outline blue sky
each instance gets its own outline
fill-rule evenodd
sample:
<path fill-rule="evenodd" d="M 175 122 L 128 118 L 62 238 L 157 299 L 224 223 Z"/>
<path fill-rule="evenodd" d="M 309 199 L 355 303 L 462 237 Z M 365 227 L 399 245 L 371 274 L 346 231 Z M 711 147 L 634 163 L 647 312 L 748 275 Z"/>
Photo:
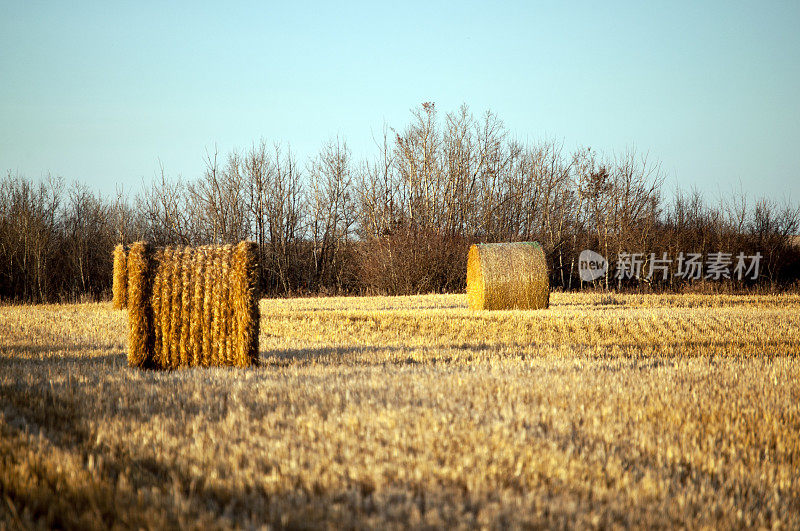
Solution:
<path fill-rule="evenodd" d="M 243 148 L 260 139 L 287 141 L 302 159 L 317 152 L 324 142 L 337 134 L 348 141 L 356 157 L 375 153 L 372 138 L 386 124 L 402 129 L 409 121 L 411 107 L 430 100 L 444 113 L 466 102 L 476 114 L 491 108 L 519 140 L 557 139 L 569 149 L 584 145 L 608 153 L 632 147 L 661 162 L 669 186 L 696 187 L 711 197 L 740 188 L 751 194 L 800 201 L 800 1 L 770 3 L 706 2 L 588 2 L 440 3 L 436 2 L 292 3 L 161 3 L 3 2 L 0 6 L 0 169 L 39 179 L 49 172 L 111 194 L 119 182 L 130 193 L 154 177 L 161 160 L 167 173 L 191 180 L 202 172 L 205 149 Z"/>

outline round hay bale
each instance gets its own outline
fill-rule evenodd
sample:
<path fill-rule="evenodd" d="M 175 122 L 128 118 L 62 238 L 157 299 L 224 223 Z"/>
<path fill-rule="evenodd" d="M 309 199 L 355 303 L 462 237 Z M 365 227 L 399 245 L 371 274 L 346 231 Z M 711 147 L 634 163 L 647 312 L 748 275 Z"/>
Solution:
<path fill-rule="evenodd" d="M 512 243 L 482 244 L 472 245 L 469 251 L 467 267 L 467 291 L 469 306 L 472 310 L 493 309 L 536 309 L 547 308 L 549 304 L 549 282 L 546 257 L 542 248 L 537 242 L 518 242 Z"/>

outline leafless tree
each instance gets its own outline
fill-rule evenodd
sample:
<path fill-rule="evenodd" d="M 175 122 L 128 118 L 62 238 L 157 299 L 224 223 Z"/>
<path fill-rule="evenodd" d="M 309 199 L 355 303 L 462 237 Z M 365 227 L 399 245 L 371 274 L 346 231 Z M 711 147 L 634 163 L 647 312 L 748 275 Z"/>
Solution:
<path fill-rule="evenodd" d="M 347 144 L 337 138 L 327 143 L 317 157 L 311 162 L 309 172 L 310 182 L 307 207 L 310 242 L 312 247 L 314 285 L 333 285 L 337 290 L 341 290 L 343 281 L 342 276 L 345 263 L 345 255 L 355 220 L 354 200 L 351 193 L 353 180 L 351 156 Z"/>
<path fill-rule="evenodd" d="M 145 186 L 137 201 L 142 211 L 146 228 L 145 238 L 157 245 L 176 244 L 189 244 L 192 240 L 190 228 L 190 221 L 193 210 L 188 208 L 186 201 L 186 194 L 184 186 L 180 179 L 170 180 L 166 175 L 163 164 L 159 163 L 160 172 L 158 176 L 149 187 Z"/>
<path fill-rule="evenodd" d="M 219 244 L 234 243 L 246 238 L 247 234 L 247 210 L 245 198 L 246 163 L 236 150 L 229 153 L 224 166 L 220 167 L 218 159 L 218 152 L 215 147 L 214 153 L 206 153 L 204 174 L 196 181 L 187 186 L 188 199 L 193 206 L 192 211 L 196 218 L 196 224 L 204 229 L 203 240 Z"/>
<path fill-rule="evenodd" d="M 743 193 L 722 196 L 712 205 L 698 190 L 678 191 L 669 199 L 662 198 L 663 175 L 658 164 L 632 149 L 608 158 L 587 147 L 568 154 L 559 142 L 522 142 L 512 139 L 499 118 L 489 111 L 476 118 L 466 105 L 440 118 L 432 102 L 412 110 L 410 122 L 402 129 L 385 128 L 376 142 L 376 155 L 368 161 L 355 161 L 345 141 L 335 138 L 304 164 L 305 176 L 290 148 L 261 141 L 243 151 L 207 152 L 203 173 L 185 182 L 167 177 L 164 167 L 131 203 L 121 191 L 108 200 L 80 185 L 66 189 L 58 178 L 34 182 L 8 172 L 0 184 L 0 299 L 51 300 L 89 295 L 98 298 L 110 288 L 110 254 L 114 244 L 144 238 L 158 245 L 225 243 L 250 238 L 258 242 L 262 287 L 269 293 L 367 291 L 398 294 L 428 291 L 456 291 L 464 288 L 464 264 L 470 243 L 532 239 L 541 242 L 549 255 L 552 284 L 570 289 L 577 275 L 575 261 L 580 250 L 591 247 L 613 261 L 620 252 L 667 253 L 673 257 L 680 251 L 705 254 L 716 251 L 762 253 L 764 277 L 775 283 L 790 283 L 800 278 L 800 253 L 793 241 L 800 228 L 800 207 L 763 199 L 754 201 Z M 652 281 L 651 287 L 679 287 L 685 282 L 670 274 L 667 280 Z"/>

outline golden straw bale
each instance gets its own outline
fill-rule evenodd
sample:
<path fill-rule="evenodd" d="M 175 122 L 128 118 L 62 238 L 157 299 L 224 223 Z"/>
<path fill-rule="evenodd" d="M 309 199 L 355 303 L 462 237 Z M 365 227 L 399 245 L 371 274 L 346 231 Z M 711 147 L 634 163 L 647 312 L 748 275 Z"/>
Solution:
<path fill-rule="evenodd" d="M 136 242 L 131 247 L 127 259 L 128 271 L 129 346 L 128 355 L 128 362 L 131 367 L 146 368 L 152 364 L 153 334 L 153 317 L 151 299 L 150 277 L 152 273 L 151 252 L 147 244 L 143 242 Z"/>
<path fill-rule="evenodd" d="M 120 243 L 114 248 L 113 255 L 113 281 L 112 285 L 113 299 L 112 304 L 114 309 L 125 309 L 127 306 L 127 259 L 124 245 Z"/>
<path fill-rule="evenodd" d="M 549 282 L 546 258 L 542 246 L 535 242 L 519 242 L 515 243 L 481 244 L 471 246 L 468 257 L 467 270 L 467 293 L 470 308 L 474 310 L 490 309 L 536 309 L 547 308 L 549 304 Z"/>
<path fill-rule="evenodd" d="M 258 362 L 258 320 L 257 257 L 255 244 L 245 243 L 235 246 L 167 247 L 152 251 L 142 241 L 132 247 L 128 259 L 129 274 L 130 344 L 129 361 L 132 366 L 162 369 L 196 366 L 249 366 Z"/>

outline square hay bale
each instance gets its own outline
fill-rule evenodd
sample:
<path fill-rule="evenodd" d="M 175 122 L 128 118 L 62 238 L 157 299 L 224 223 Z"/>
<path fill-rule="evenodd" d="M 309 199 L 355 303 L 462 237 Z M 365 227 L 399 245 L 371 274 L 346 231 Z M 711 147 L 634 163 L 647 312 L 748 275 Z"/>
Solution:
<path fill-rule="evenodd" d="M 161 369 L 172 369 L 195 366 L 228 366 L 247 367 L 258 363 L 259 310 L 258 306 L 257 249 L 254 242 L 242 242 L 235 246 L 171 247 L 153 249 L 144 242 L 131 245 L 128 255 L 129 365 L 133 367 Z"/>

